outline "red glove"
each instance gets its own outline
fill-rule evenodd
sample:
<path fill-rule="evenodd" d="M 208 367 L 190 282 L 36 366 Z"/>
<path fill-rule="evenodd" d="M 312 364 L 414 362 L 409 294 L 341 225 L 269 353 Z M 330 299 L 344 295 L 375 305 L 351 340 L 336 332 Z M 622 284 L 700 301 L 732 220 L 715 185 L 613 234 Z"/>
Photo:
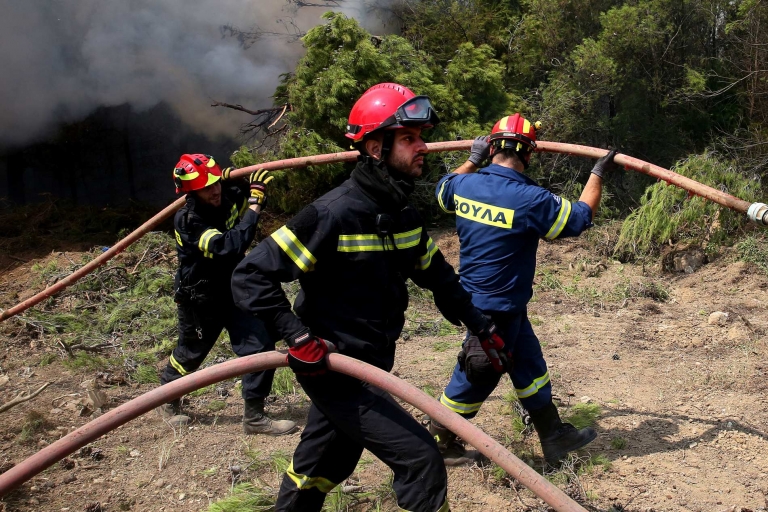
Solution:
<path fill-rule="evenodd" d="M 331 351 L 335 351 L 335 347 L 332 343 L 320 338 L 313 336 L 308 329 L 303 329 L 286 340 L 289 346 L 287 358 L 288 365 L 296 374 L 314 376 L 324 374 L 327 370 L 326 355 Z"/>
<path fill-rule="evenodd" d="M 503 373 L 508 371 L 511 360 L 511 354 L 505 348 L 504 340 L 496 333 L 496 327 L 494 323 L 490 323 L 487 328 L 477 334 L 479 340 L 484 351 L 488 357 L 494 369 L 499 373 Z"/>

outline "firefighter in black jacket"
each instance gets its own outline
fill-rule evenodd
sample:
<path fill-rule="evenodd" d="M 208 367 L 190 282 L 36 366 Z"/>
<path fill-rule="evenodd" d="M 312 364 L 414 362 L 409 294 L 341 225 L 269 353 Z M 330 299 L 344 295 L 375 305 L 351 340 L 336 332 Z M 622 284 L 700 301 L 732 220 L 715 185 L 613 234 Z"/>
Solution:
<path fill-rule="evenodd" d="M 440 312 L 455 323 L 461 321 L 477 334 L 500 365 L 500 356 L 491 349 L 503 347 L 503 342 L 494 332 L 495 328 L 471 303 L 471 297 L 461 286 L 454 271 L 431 240 L 417 211 L 407 200 L 422 169 L 426 147 L 420 131 L 439 122 L 426 96 L 417 96 L 399 84 L 378 84 L 365 92 L 352 109 L 346 135 L 355 142 L 362 155 L 349 180 L 312 203 L 252 251 L 235 269 L 232 282 L 236 305 L 264 320 L 289 346 L 288 362 L 312 402 L 301 439 L 282 483 L 276 506 L 277 511 L 320 511 L 327 493 L 353 473 L 363 449 L 368 449 L 394 471 L 393 487 L 402 510 L 427 512 L 448 511 L 446 472 L 437 445 L 428 432 L 384 391 L 355 379 L 326 371 L 325 355 L 332 349 L 389 371 L 393 367 L 396 343 L 403 327 L 408 300 L 406 279 L 432 291 Z M 279 283 L 298 279 L 302 286 L 293 311 Z"/>
<path fill-rule="evenodd" d="M 234 307 L 230 285 L 232 273 L 254 239 L 260 211 L 266 201 L 265 186 L 273 177 L 267 177 L 267 170 L 251 173 L 249 184 L 244 180 L 228 180 L 231 167 L 222 172 L 212 157 L 200 154 L 184 154 L 174 170 L 175 192 L 187 192 L 186 203 L 175 215 L 174 223 L 179 265 L 175 281 L 175 299 L 178 304 L 179 326 L 179 340 L 161 377 L 162 385 L 196 370 L 202 363 L 224 328 L 228 331 L 233 351 L 240 357 L 274 349 L 274 344 L 261 321 Z M 295 422 L 288 420 L 273 420 L 264 413 L 264 401 L 270 392 L 275 370 L 245 374 L 242 379 L 242 395 L 245 402 L 243 424 L 245 434 L 283 435 L 296 430 Z M 161 416 L 176 423 L 186 423 L 190 418 L 180 414 L 180 399 L 159 408 Z M 227 187 L 221 185 L 224 177 Z"/>

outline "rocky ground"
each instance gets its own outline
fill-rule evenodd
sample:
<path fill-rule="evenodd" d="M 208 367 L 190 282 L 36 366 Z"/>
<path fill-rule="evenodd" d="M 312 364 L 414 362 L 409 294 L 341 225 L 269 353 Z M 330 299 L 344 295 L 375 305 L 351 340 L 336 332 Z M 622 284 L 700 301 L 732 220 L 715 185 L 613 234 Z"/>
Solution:
<path fill-rule="evenodd" d="M 738 261 L 731 249 L 704 266 L 680 273 L 664 271 L 659 264 L 627 264 L 605 257 L 599 232 L 586 239 L 541 245 L 535 295 L 528 311 L 544 349 L 561 413 L 582 424 L 594 422 L 600 437 L 560 469 L 547 471 L 547 477 L 591 510 L 765 510 L 768 485 L 768 275 L 753 264 Z M 0 511 L 142 511 L 257 510 L 273 496 L 300 434 L 279 438 L 245 437 L 239 422 L 243 404 L 232 381 L 187 399 L 195 420 L 188 427 L 175 429 L 149 415 L 130 422 L 30 480 L 0 502 Z M 89 420 L 98 405 L 108 410 L 155 387 L 150 379 L 128 378 L 113 367 L 73 366 L 57 342 L 57 336 L 17 318 L 0 325 L 0 403 L 51 382 L 37 397 L 0 414 L 0 470 L 4 471 Z M 443 322 L 425 297 L 415 296 L 397 353 L 396 374 L 437 397 L 447 381 L 463 335 Z M 449 496 L 454 511 L 546 510 L 540 501 L 496 466 L 451 468 Z M 537 470 L 543 467 L 535 436 L 522 422 L 511 397 L 511 385 L 506 379 L 477 415 L 476 424 Z M 327 499 L 327 510 L 395 510 L 388 469 L 367 452 L 353 477 Z M 36 268 L 46 268 L 51 258 L 78 261 L 79 253 L 55 254 L 20 263 L 0 276 L 0 306 L 7 307 L 34 290 Z M 290 373 L 280 374 L 279 394 L 269 409 L 275 415 L 303 422 L 309 404 L 301 391 L 291 391 Z M 435 238 L 445 254 L 456 264 L 458 244 L 454 233 L 446 232 Z M 160 369 L 166 361 L 158 360 L 153 368 Z"/>

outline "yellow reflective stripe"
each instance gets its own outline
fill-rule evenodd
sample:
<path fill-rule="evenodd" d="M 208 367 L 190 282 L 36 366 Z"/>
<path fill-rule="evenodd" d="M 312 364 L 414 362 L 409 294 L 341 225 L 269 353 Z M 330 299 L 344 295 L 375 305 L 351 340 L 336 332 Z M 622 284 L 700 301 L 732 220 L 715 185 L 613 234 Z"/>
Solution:
<path fill-rule="evenodd" d="M 441 404 L 445 406 L 454 412 L 461 414 L 470 414 L 479 411 L 480 407 L 482 406 L 483 402 L 476 403 L 472 404 L 463 404 L 459 402 L 454 401 L 449 398 L 443 393 L 440 399 Z"/>
<path fill-rule="evenodd" d="M 334 483 L 327 479 L 322 477 L 308 477 L 308 476 L 296 473 L 293 466 L 293 462 L 292 460 L 287 470 L 287 474 L 291 480 L 295 483 L 298 489 L 308 489 L 313 487 L 326 494 L 333 490 L 338 484 Z"/>
<path fill-rule="evenodd" d="M 183 247 L 183 245 L 181 237 L 178 231 L 174 230 L 176 240 L 179 245 Z"/>
<path fill-rule="evenodd" d="M 270 236 L 280 247 L 294 262 L 304 273 L 312 270 L 317 260 L 312 254 L 299 240 L 292 231 L 284 225 Z"/>
<path fill-rule="evenodd" d="M 339 235 L 337 247 L 338 252 L 352 252 L 383 251 L 393 249 L 390 238 L 381 238 L 376 234 L 353 234 L 349 235 Z M 395 244 L 398 249 L 405 249 L 417 246 L 420 241 L 423 227 L 419 227 L 406 232 L 393 234 Z"/>
<path fill-rule="evenodd" d="M 178 175 L 174 174 L 174 176 L 184 181 L 191 180 L 193 180 L 199 177 L 199 173 L 196 171 L 190 173 Z"/>
<path fill-rule="evenodd" d="M 245 213 L 247 210 L 249 206 L 248 200 L 246 199 L 244 199 L 243 204 L 240 209 L 239 212 L 239 216 L 242 217 Z"/>
<path fill-rule="evenodd" d="M 560 235 L 568 221 L 571 211 L 571 202 L 563 198 L 559 214 L 555 222 L 545 236 L 546 239 L 552 240 L 556 238 Z"/>
<path fill-rule="evenodd" d="M 527 387 L 523 389 L 515 389 L 517 394 L 518 398 L 527 398 L 537 393 L 539 389 L 543 388 L 546 384 L 550 382 L 550 376 L 549 378 L 548 370 L 542 377 L 535 379 L 532 384 Z"/>
<path fill-rule="evenodd" d="M 209 158 L 208 162 L 207 162 L 206 166 L 210 168 L 214 167 L 216 164 L 216 163 L 213 158 Z"/>
<path fill-rule="evenodd" d="M 435 512 L 450 512 L 450 507 L 447 499 L 446 499 L 442 506 Z M 398 510 L 402 512 L 411 512 L 406 509 L 400 508 L 398 506 Z"/>
<path fill-rule="evenodd" d="M 234 225 L 239 215 L 239 210 L 238 210 L 236 205 L 234 203 L 231 208 L 231 213 L 229 218 L 227 219 L 226 224 L 227 229 L 231 229 Z"/>
<path fill-rule="evenodd" d="M 169 359 L 169 362 L 174 369 L 176 369 L 179 374 L 183 376 L 187 375 L 189 372 L 183 368 L 181 364 L 177 362 L 173 355 L 171 355 Z"/>
<path fill-rule="evenodd" d="M 439 205 L 444 212 L 448 213 L 452 213 L 456 210 L 448 210 L 444 204 L 443 199 L 443 195 L 445 186 L 449 180 L 447 179 L 445 180 L 444 180 L 440 187 L 440 189 L 438 193 L 438 197 L 437 197 Z"/>
<path fill-rule="evenodd" d="M 501 131 L 503 131 L 507 130 L 507 125 L 509 118 L 509 116 L 505 116 L 507 117 L 502 118 L 499 123 L 499 130 Z"/>
<path fill-rule="evenodd" d="M 207 178 L 206 187 L 211 185 L 219 181 L 220 177 L 221 176 L 214 175 L 213 173 L 209 173 Z"/>
<path fill-rule="evenodd" d="M 524 119 L 524 121 L 522 133 L 524 134 L 528 134 L 530 130 L 531 125 L 529 121 L 526 119 Z"/>
<path fill-rule="evenodd" d="M 213 228 L 209 228 L 202 234 L 198 242 L 198 246 L 203 253 L 205 257 L 212 258 L 213 256 L 209 250 L 209 244 L 212 238 L 217 235 L 221 235 L 221 232 Z"/>
<path fill-rule="evenodd" d="M 438 248 L 430 236 L 427 242 L 427 252 L 419 258 L 419 261 L 416 268 L 423 270 L 428 269 L 431 264 L 433 255 L 437 252 Z"/>

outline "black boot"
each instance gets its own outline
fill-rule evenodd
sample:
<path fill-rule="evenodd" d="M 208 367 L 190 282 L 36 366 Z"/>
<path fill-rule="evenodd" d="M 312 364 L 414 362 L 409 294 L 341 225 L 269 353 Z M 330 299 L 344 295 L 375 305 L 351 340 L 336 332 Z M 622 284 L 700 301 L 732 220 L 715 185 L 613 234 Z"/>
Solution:
<path fill-rule="evenodd" d="M 568 423 L 563 423 L 560 418 L 556 407 L 552 402 L 540 410 L 529 411 L 531 420 L 539 436 L 545 460 L 549 465 L 557 465 L 568 453 L 584 447 L 597 437 L 596 431 L 590 427 L 579 429 Z"/>
<path fill-rule="evenodd" d="M 480 452 L 475 450 L 468 450 L 457 440 L 457 436 L 452 432 L 433 419 L 430 419 L 428 426 L 429 433 L 433 436 L 437 444 L 446 466 L 456 466 L 483 462 L 484 458 Z"/>
<path fill-rule="evenodd" d="M 180 426 L 185 425 L 190 422 L 190 417 L 182 413 L 181 406 L 181 399 L 177 399 L 171 402 L 161 405 L 156 410 L 161 419 L 175 426 Z"/>
<path fill-rule="evenodd" d="M 267 416 L 264 409 L 264 398 L 258 398 L 256 399 L 246 399 L 244 408 L 243 423 L 244 432 L 249 435 L 258 434 L 262 434 L 274 436 L 284 435 L 292 433 L 297 429 L 296 423 L 290 420 L 274 420 Z"/>

